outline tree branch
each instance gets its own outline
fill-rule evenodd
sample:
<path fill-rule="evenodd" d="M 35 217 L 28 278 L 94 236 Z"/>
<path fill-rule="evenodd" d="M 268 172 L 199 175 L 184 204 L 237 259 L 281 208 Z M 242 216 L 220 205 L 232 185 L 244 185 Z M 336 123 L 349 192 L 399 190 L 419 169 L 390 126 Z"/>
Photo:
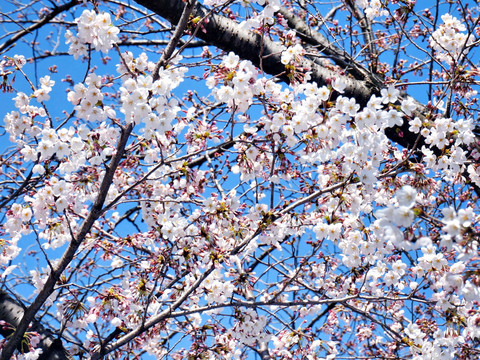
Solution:
<path fill-rule="evenodd" d="M 55 7 L 38 22 L 19 32 L 4 42 L 0 47 L 0 54 L 4 52 L 9 46 L 13 44 L 18 40 L 27 35 L 33 31 L 47 24 L 54 18 L 59 14 L 63 12 L 68 10 L 74 6 L 78 4 L 78 0 L 72 0 L 60 6 Z"/>
<path fill-rule="evenodd" d="M 123 155 L 127 141 L 133 129 L 133 125 L 131 123 L 127 128 L 123 129 L 121 136 L 118 142 L 115 154 L 107 168 L 99 190 L 98 195 L 87 217 L 83 223 L 79 231 L 71 240 L 70 244 L 57 265 L 52 270 L 46 281 L 44 286 L 40 291 L 38 295 L 33 302 L 24 312 L 21 320 L 16 327 L 15 331 L 10 337 L 1 354 L 0 360 L 9 360 L 15 350 L 19 345 L 29 325 L 33 320 L 36 314 L 45 302 L 53 292 L 57 282 L 63 272 L 73 259 L 77 250 L 91 229 L 94 223 L 102 213 L 102 208 L 106 198 L 109 189 L 113 181 L 114 174 Z"/>
<path fill-rule="evenodd" d="M 285 66 L 281 62 L 282 46 L 259 34 L 243 29 L 233 20 L 209 11 L 206 7 L 197 3 L 192 12 L 192 17 L 207 18 L 208 20 L 201 23 L 202 30 L 197 32 L 197 37 L 227 52 L 232 51 L 243 59 L 249 60 L 256 66 L 265 70 L 268 74 L 280 77 L 283 81 L 290 82 L 285 74 Z M 312 70 L 312 80 L 321 85 L 325 85 L 332 79 L 340 77 L 346 82 L 345 96 L 355 97 L 360 104 L 365 105 L 373 93 L 372 84 L 346 76 L 315 63 L 310 60 L 306 60 L 306 66 Z M 135 0 L 139 3 L 172 23 L 177 23 L 184 8 L 184 3 L 180 0 Z"/>

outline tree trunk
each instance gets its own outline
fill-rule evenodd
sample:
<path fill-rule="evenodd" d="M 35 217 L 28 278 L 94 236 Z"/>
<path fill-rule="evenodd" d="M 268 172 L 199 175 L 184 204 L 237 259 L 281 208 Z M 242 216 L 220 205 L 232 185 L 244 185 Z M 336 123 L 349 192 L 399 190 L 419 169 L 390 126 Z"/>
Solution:
<path fill-rule="evenodd" d="M 54 334 L 49 330 L 43 327 L 38 321 L 34 321 L 28 331 L 31 332 L 36 332 L 40 334 L 41 340 L 38 346 L 43 351 L 38 360 L 69 360 L 71 358 L 64 348 L 60 339 L 54 336 Z M 0 289 L 0 320 L 5 321 L 8 325 L 3 325 L 0 329 L 0 333 L 3 337 L 7 338 L 13 334 L 15 329 L 20 322 L 24 314 L 24 306 L 13 299 L 4 291 Z M 29 351 L 27 344 L 23 343 L 18 346 L 18 350 L 24 353 Z"/>

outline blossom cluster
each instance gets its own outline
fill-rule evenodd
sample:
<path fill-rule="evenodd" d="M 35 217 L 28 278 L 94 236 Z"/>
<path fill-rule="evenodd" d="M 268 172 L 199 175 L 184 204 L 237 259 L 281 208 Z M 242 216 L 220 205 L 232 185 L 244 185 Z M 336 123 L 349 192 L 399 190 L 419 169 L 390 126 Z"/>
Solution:
<path fill-rule="evenodd" d="M 254 3 L 260 5 L 262 10 L 259 12 L 255 11 L 252 15 L 245 20 L 239 24 L 241 28 L 248 30 L 253 29 L 259 29 L 266 25 L 270 25 L 274 24 L 275 20 L 275 13 L 280 9 L 281 3 L 279 0 L 256 0 L 250 1 L 242 0 L 241 3 L 245 6 L 252 6 L 249 4 Z"/>
<path fill-rule="evenodd" d="M 30 104 L 30 97 L 26 94 L 22 92 L 18 92 L 16 97 L 14 98 L 16 110 L 12 111 L 5 115 L 4 119 L 5 125 L 5 129 L 10 136 L 10 141 L 20 144 L 24 144 L 30 136 L 33 137 L 38 135 L 41 131 L 41 124 L 35 123 L 34 119 L 39 122 L 39 119 L 47 116 L 45 109 L 42 107 L 35 106 Z"/>
<path fill-rule="evenodd" d="M 465 147 L 473 144 L 475 137 L 473 132 L 474 128 L 474 124 L 472 119 L 461 119 L 454 121 L 448 118 L 438 118 L 428 127 L 421 128 L 420 132 L 425 138 L 426 143 L 435 146 L 439 149 L 443 150 L 448 146 L 449 150 L 438 157 L 432 149 L 425 146 L 421 149 L 428 167 L 434 171 L 442 170 L 448 177 L 454 177 L 463 169 L 468 166 Z M 415 121 L 418 123 L 420 122 L 417 118 Z M 472 176 L 472 181 L 476 178 Z M 412 126 L 415 125 L 411 122 Z"/>
<path fill-rule="evenodd" d="M 110 14 L 106 12 L 98 14 L 93 10 L 84 10 L 79 18 L 75 19 L 78 29 L 76 36 L 68 29 L 66 33 L 66 43 L 70 44 L 69 53 L 76 59 L 80 56 L 86 56 L 88 53 L 88 49 L 87 44 L 92 44 L 95 50 L 107 53 L 118 40 L 119 27 L 112 26 Z"/>
<path fill-rule="evenodd" d="M 259 315 L 252 309 L 242 309 L 241 314 L 237 318 L 237 320 L 231 330 L 229 331 L 230 335 L 241 343 L 247 346 L 254 346 L 255 344 L 269 341 L 271 335 L 265 332 L 265 329 L 267 325 L 267 317 L 263 315 Z"/>
<path fill-rule="evenodd" d="M 222 61 L 222 66 L 214 75 L 207 78 L 207 86 L 213 89 L 213 94 L 216 100 L 221 102 L 228 103 L 229 106 L 240 112 L 245 112 L 252 103 L 253 96 L 259 94 L 261 90 L 261 83 L 257 79 L 258 74 L 257 70 L 250 61 L 244 60 L 240 61 L 238 56 L 231 51 Z M 221 87 L 214 87 L 221 83 Z"/>
<path fill-rule="evenodd" d="M 393 204 L 383 209 L 377 210 L 376 215 L 378 223 L 377 227 L 383 229 L 385 238 L 388 239 L 399 248 L 405 247 L 408 249 L 410 244 L 405 241 L 403 234 L 398 227 L 408 227 L 412 225 L 415 215 L 413 208 L 416 200 L 417 192 L 413 187 L 406 185 L 396 192 L 396 204 Z"/>
<path fill-rule="evenodd" d="M 94 73 L 90 73 L 86 79 L 85 84 L 81 83 L 75 84 L 74 89 L 68 93 L 67 99 L 75 106 L 76 116 L 79 118 L 89 121 L 103 121 L 108 118 L 115 118 L 115 112 L 111 107 L 103 105 L 104 94 L 102 92 L 102 88 L 105 84 L 102 83 L 102 78 Z"/>
<path fill-rule="evenodd" d="M 13 85 L 9 82 L 8 77 L 13 74 L 20 69 L 26 64 L 26 60 L 24 55 L 15 54 L 14 56 L 0 60 L 0 76 L 4 79 L 0 83 L 0 90 L 3 92 L 13 92 Z"/>
<path fill-rule="evenodd" d="M 447 249 L 451 249 L 452 245 L 452 241 L 457 242 L 461 242 L 463 238 L 462 234 L 470 228 L 470 226 L 478 221 L 471 207 L 460 209 L 457 211 L 451 207 L 447 207 L 441 210 L 443 216 L 442 221 L 444 225 L 442 229 L 445 233 L 442 237 L 442 245 L 446 247 Z"/>
<path fill-rule="evenodd" d="M 211 304 L 216 302 L 217 303 L 223 303 L 231 298 L 234 288 L 233 284 L 228 281 L 223 281 L 221 273 L 218 271 L 214 271 L 205 281 L 205 287 L 206 294 L 205 296 L 207 303 Z"/>
<path fill-rule="evenodd" d="M 122 106 L 121 111 L 125 116 L 125 121 L 128 123 L 134 122 L 136 124 L 144 123 L 146 137 L 149 138 L 155 133 L 162 137 L 167 133 L 173 130 L 172 122 L 179 110 L 178 101 L 171 97 L 171 91 L 177 87 L 182 81 L 188 68 L 181 66 L 174 66 L 175 63 L 181 60 L 181 57 L 171 61 L 173 65 L 166 69 L 163 68 L 159 69 L 159 76 L 158 80 L 153 81 L 153 75 L 139 75 L 135 77 L 129 76 L 124 76 L 123 81 L 123 85 L 120 89 Z M 139 71 L 152 66 L 143 52 L 135 61 L 130 53 L 126 54 L 127 61 L 125 62 L 129 67 Z M 125 70 L 123 66 L 117 68 L 117 71 L 121 72 Z"/>
<path fill-rule="evenodd" d="M 304 51 L 303 47 L 299 44 L 296 44 L 292 46 L 289 46 L 286 50 L 282 52 L 281 61 L 284 65 L 288 64 L 292 61 L 294 61 L 298 59 L 303 55 Z"/>
<path fill-rule="evenodd" d="M 451 65 L 455 64 L 466 50 L 466 49 L 474 40 L 469 34 L 464 33 L 467 29 L 465 25 L 455 17 L 448 13 L 441 16 L 443 23 L 432 34 L 430 38 L 430 45 L 436 52 L 436 56 L 439 60 Z"/>
<path fill-rule="evenodd" d="M 356 3 L 365 11 L 365 15 L 370 19 L 372 19 L 383 16 L 387 16 L 388 15 L 388 11 L 387 10 L 383 8 L 382 2 L 379 0 L 356 0 Z"/>

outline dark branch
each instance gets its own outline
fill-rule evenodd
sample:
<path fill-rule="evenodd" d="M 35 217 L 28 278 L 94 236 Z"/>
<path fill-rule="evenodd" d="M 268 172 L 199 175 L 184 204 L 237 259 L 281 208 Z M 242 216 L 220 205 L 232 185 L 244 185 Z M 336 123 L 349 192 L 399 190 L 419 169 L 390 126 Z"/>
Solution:
<path fill-rule="evenodd" d="M 67 360 L 72 359 L 62 345 L 62 341 L 49 330 L 42 326 L 38 321 L 34 320 L 28 332 L 36 332 L 40 335 L 41 339 L 38 347 L 42 349 L 42 353 L 38 360 Z M 0 289 L 0 319 L 8 324 L 0 327 L 0 334 L 6 338 L 10 337 L 18 326 L 24 314 L 25 310 L 24 306 L 13 299 L 4 291 Z M 18 350 L 24 353 L 29 351 L 27 343 L 20 343 L 17 347 Z"/>

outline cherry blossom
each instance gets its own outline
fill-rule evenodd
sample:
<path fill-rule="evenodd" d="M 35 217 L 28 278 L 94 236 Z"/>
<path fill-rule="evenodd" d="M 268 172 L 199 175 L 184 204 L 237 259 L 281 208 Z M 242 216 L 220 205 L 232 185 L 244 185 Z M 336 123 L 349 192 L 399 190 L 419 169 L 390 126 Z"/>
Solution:
<path fill-rule="evenodd" d="M 439 60 L 444 61 L 451 65 L 458 60 L 464 50 L 473 40 L 469 35 L 465 34 L 466 28 L 464 24 L 455 17 L 447 13 L 441 16 L 443 23 L 431 36 L 430 41 L 431 46 L 437 51 L 437 56 Z"/>
<path fill-rule="evenodd" d="M 2 157 L 0 252 L 2 299 L 26 305 L 10 325 L 1 320 L 7 337 L 0 344 L 9 358 L 35 359 L 48 350 L 42 341 L 52 334 L 73 358 L 142 357 L 181 359 L 313 359 L 364 358 L 432 359 L 477 358 L 480 333 L 478 253 L 480 179 L 476 51 L 476 10 L 437 5 L 436 13 L 413 2 L 347 1 L 336 6 L 272 1 L 154 2 L 141 0 L 126 4 L 108 1 L 96 4 L 75 2 L 41 10 L 35 4 L 19 13 L 19 39 L 28 38 L 34 55 L 20 50 L 10 36 L 0 68 L 8 104 L 4 117 L 5 143 L 10 142 Z M 61 53 L 66 62 L 39 67 Z M 51 29 L 46 39 L 32 37 L 37 29 Z M 61 41 L 52 34 L 65 34 Z"/>

